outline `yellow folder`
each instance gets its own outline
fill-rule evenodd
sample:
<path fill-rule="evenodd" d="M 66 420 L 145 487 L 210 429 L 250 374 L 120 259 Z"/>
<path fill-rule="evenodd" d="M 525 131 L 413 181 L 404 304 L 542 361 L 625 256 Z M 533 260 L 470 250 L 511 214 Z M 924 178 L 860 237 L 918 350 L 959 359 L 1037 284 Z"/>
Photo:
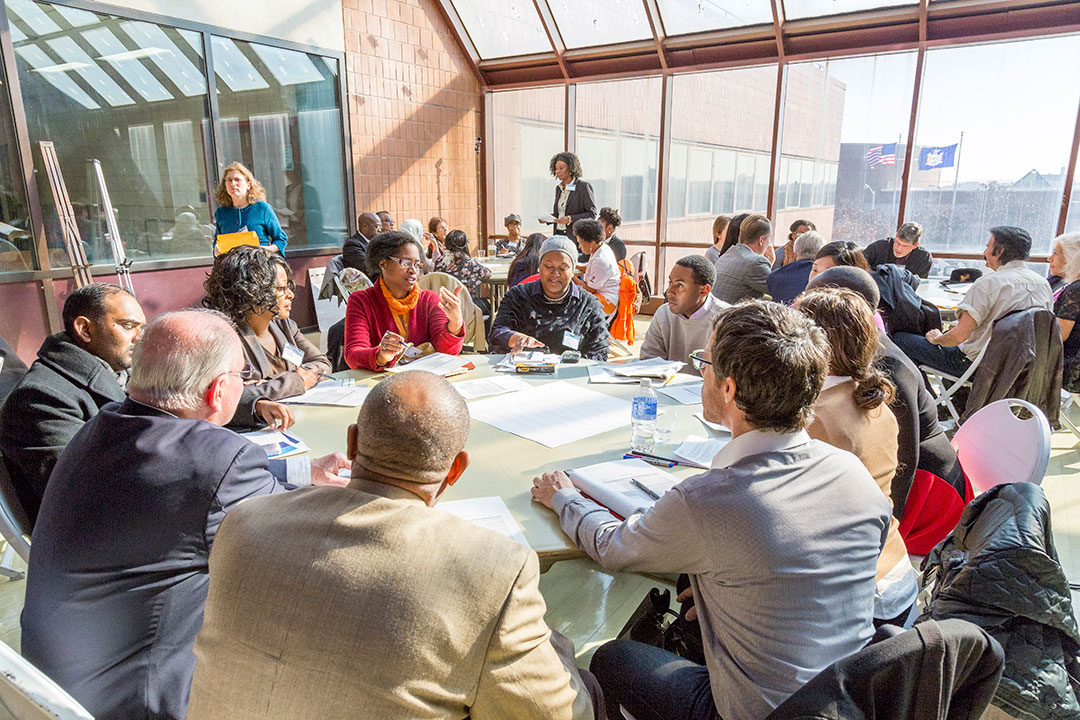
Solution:
<path fill-rule="evenodd" d="M 216 242 L 219 254 L 223 254 L 236 247 L 245 245 L 254 246 L 260 246 L 258 235 L 253 231 L 240 232 L 217 235 Z"/>

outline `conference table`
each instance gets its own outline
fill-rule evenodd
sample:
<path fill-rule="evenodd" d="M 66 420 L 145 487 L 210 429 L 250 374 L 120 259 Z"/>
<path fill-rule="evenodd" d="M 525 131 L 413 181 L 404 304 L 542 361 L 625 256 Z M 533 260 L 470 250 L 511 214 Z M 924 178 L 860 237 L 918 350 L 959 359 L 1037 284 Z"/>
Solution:
<path fill-rule="evenodd" d="M 631 433 L 629 404 L 638 386 L 634 384 L 589 384 L 587 366 L 594 362 L 584 360 L 577 364 L 559 364 L 554 375 L 512 375 L 536 386 L 564 381 L 628 401 L 625 427 L 551 448 L 472 419 L 466 449 L 470 455 L 470 464 L 458 482 L 446 491 L 442 499 L 453 500 L 492 496 L 501 497 L 522 529 L 529 544 L 538 554 L 542 570 L 546 571 L 554 562 L 583 556 L 561 529 L 556 514 L 532 500 L 530 491 L 534 477 L 548 471 L 572 469 L 601 462 L 620 459 L 629 448 Z M 346 428 L 357 419 L 359 408 L 300 405 L 290 405 L 297 421 L 290 432 L 304 440 L 315 457 L 346 449 Z M 702 405 L 682 405 L 658 392 L 659 409 L 676 409 L 671 445 L 657 445 L 654 453 L 670 457 L 675 447 L 690 434 L 708 438 L 711 432 L 694 416 L 702 410 Z M 448 379 L 452 383 L 497 375 L 494 368 L 504 355 L 464 355 L 477 367 L 465 374 Z M 334 374 L 340 378 L 354 378 L 357 386 L 372 386 L 384 377 L 384 373 L 351 370 Z M 703 471 L 697 468 L 678 466 L 666 470 L 681 479 Z M 473 403 L 487 398 L 466 401 Z"/>
<path fill-rule="evenodd" d="M 489 256 L 476 259 L 478 263 L 491 270 L 491 275 L 481 282 L 490 289 L 490 296 L 493 312 L 497 311 L 499 305 L 507 289 L 509 267 L 514 257 L 506 257 Z"/>
<path fill-rule="evenodd" d="M 944 319 L 955 319 L 957 308 L 967 291 L 971 287 L 971 283 L 957 284 L 950 289 L 941 285 L 942 281 L 947 280 L 947 276 L 933 277 L 921 280 L 916 292 L 920 297 L 936 306 L 942 313 Z"/>

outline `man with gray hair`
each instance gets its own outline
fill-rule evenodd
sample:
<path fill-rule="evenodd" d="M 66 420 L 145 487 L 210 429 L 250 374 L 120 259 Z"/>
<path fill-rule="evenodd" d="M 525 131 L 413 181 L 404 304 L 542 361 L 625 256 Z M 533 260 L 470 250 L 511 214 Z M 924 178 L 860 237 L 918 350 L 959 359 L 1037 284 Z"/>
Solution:
<path fill-rule="evenodd" d="M 825 244 L 824 237 L 816 231 L 811 230 L 803 233 L 796 238 L 794 245 L 795 261 L 773 270 L 766 279 L 769 294 L 773 301 L 788 305 L 792 304 L 796 297 L 806 288 L 815 256 Z"/>
<path fill-rule="evenodd" d="M 208 557 L 219 525 L 227 511 L 246 498 L 290 490 L 270 473 L 264 449 L 223 427 L 233 416 L 244 388 L 245 365 L 240 341 L 226 317 L 212 310 L 169 312 L 147 323 L 134 351 L 126 401 L 106 405 L 77 432 L 59 458 L 44 494 L 34 533 L 22 623 L 22 653 L 97 717 L 183 718 L 195 660 L 191 649 L 201 622 L 207 587 Z M 338 484 L 337 471 L 348 463 L 337 453 L 311 462 L 311 481 L 315 484 Z"/>
<path fill-rule="evenodd" d="M 593 708 L 570 652 L 557 652 L 545 622 L 536 553 L 512 540 L 432 508 L 467 468 L 468 409 L 462 397 L 441 377 L 420 370 L 385 378 L 370 392 L 346 437 L 353 478 L 347 487 L 310 489 L 246 502 L 225 519 L 213 551 L 205 620 L 195 645 L 196 663 L 188 720 L 210 718 L 367 717 L 385 720 L 433 718 L 584 720 L 593 717 Z"/>

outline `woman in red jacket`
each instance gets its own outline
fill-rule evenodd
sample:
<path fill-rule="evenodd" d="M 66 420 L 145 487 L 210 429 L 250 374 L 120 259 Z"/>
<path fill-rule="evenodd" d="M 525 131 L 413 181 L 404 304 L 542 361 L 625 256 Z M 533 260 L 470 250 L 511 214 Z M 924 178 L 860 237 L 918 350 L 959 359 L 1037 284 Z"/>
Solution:
<path fill-rule="evenodd" d="M 402 231 L 391 231 L 380 234 L 370 241 L 367 252 L 367 262 L 370 276 L 377 279 L 373 287 L 350 294 L 347 306 L 345 322 L 345 360 L 350 368 L 382 371 L 394 365 L 406 344 L 417 345 L 430 343 L 436 351 L 451 354 L 460 354 L 464 340 L 464 324 L 458 294 L 441 287 L 438 292 L 418 289 L 417 282 L 422 270 L 422 247 L 412 236 Z"/>

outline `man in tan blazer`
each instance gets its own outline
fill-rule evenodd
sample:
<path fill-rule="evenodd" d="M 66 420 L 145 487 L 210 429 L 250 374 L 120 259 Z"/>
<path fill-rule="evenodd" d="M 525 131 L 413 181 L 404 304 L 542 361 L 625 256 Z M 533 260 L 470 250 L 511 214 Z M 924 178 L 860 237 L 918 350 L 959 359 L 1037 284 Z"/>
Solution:
<path fill-rule="evenodd" d="M 266 718 L 481 719 L 591 720 L 594 708 L 571 657 L 561 661 L 544 620 L 545 605 L 538 588 L 538 559 L 528 547 L 432 508 L 467 467 L 468 410 L 461 396 L 441 377 L 418 371 L 385 378 L 372 390 L 348 432 L 348 454 L 353 463 L 348 487 L 301 489 L 273 502 L 249 501 L 231 511 L 218 533 L 210 560 L 210 587 L 203 626 L 195 646 L 197 661 L 188 714 L 189 720 Z"/>

